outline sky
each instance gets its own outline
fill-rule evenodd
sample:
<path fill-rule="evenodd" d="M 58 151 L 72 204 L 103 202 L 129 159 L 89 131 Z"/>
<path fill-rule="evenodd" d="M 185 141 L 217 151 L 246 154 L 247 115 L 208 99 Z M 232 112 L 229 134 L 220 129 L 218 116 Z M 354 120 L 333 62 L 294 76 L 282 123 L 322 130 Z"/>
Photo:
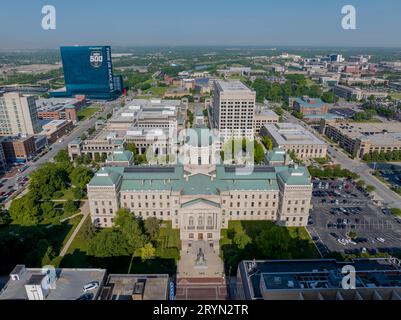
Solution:
<path fill-rule="evenodd" d="M 114 46 L 240 46 L 308 46 L 369 47 L 401 47 L 401 0 L 200 0 L 48 0 L 1 0 L 0 19 L 0 49 L 18 49 L 57 48 L 61 45 L 95 45 L 106 44 Z M 344 30 L 341 26 L 342 15 L 341 10 L 344 5 L 353 5 L 356 10 L 356 30 Z M 56 10 L 56 30 L 43 30 L 41 26 L 43 16 L 41 12 L 43 5 L 53 5 Z"/>

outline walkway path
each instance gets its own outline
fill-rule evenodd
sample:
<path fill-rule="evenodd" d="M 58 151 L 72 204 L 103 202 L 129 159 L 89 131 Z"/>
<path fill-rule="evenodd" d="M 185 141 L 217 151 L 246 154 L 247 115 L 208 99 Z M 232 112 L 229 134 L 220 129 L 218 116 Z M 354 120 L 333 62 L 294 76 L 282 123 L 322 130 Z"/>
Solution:
<path fill-rule="evenodd" d="M 83 216 L 81 220 L 68 240 L 62 249 L 60 253 L 61 258 L 62 257 L 65 255 L 69 248 L 72 242 L 75 238 L 80 229 L 88 216 L 90 212 L 89 207 L 89 203 L 88 201 L 84 201 L 84 203 L 79 214 L 83 214 Z"/>

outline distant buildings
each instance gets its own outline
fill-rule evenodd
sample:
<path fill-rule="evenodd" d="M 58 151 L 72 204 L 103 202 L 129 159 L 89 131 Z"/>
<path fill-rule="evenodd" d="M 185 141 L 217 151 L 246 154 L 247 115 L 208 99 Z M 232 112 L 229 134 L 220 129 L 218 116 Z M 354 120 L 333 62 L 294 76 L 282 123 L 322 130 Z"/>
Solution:
<path fill-rule="evenodd" d="M 274 124 L 265 124 L 261 131 L 261 135 L 266 135 L 273 141 L 273 145 L 287 152 L 294 152 L 298 159 L 323 158 L 327 157 L 327 144 L 318 138 L 300 125 L 289 123 L 278 123 Z"/>
<path fill-rule="evenodd" d="M 328 105 L 319 98 L 311 98 L 307 96 L 304 96 L 296 98 L 289 98 L 289 105 L 293 107 L 296 111 L 301 113 L 304 121 L 310 123 L 319 123 L 321 119 L 341 119 L 344 117 L 334 114 L 330 113 Z"/>
<path fill-rule="evenodd" d="M 220 80 L 215 82 L 215 85 L 213 97 L 213 121 L 216 129 L 218 129 L 224 140 L 243 137 L 253 140 L 254 136 L 254 124 L 255 106 L 256 92 L 250 89 L 240 81 L 224 81 Z"/>
<path fill-rule="evenodd" d="M 349 261 L 340 262 L 330 259 L 308 260 L 272 260 L 242 261 L 238 266 L 236 286 L 236 299 L 241 300 L 401 300 L 401 263 L 397 258 L 388 258 L 356 259 Z M 342 287 L 344 276 L 355 274 L 355 288 Z M 354 268 L 355 273 L 343 272 L 343 267 Z"/>
<path fill-rule="evenodd" d="M 338 96 L 347 100 L 354 100 L 358 101 L 363 99 L 367 99 L 371 96 L 373 96 L 379 98 L 384 98 L 388 96 L 388 92 L 381 92 L 365 90 L 355 87 L 350 87 L 342 85 L 337 85 L 333 87 L 333 93 Z"/>
<path fill-rule="evenodd" d="M 293 107 L 296 111 L 301 112 L 304 116 L 311 115 L 323 115 L 328 113 L 328 105 L 325 103 L 319 98 L 312 98 L 305 96 L 297 98 L 296 97 L 293 101 Z"/>
<path fill-rule="evenodd" d="M 7 135 L 5 136 L 22 134 L 23 135 L 32 135 L 40 132 L 41 128 L 38 117 L 34 96 L 24 96 L 16 92 L 10 92 L 8 93 L 0 93 L 0 135 Z"/>
<path fill-rule="evenodd" d="M 114 76 L 113 70 L 110 46 L 66 46 L 60 48 L 66 87 L 60 90 L 55 90 L 50 92 L 51 96 L 56 97 L 71 97 L 77 95 L 85 95 L 88 99 L 105 100 L 111 100 L 117 98 L 123 91 L 123 83 L 122 76 Z"/>
<path fill-rule="evenodd" d="M 77 139 L 68 144 L 68 148 L 69 154 L 71 159 L 86 154 L 93 160 L 96 155 L 108 157 L 114 151 L 121 149 L 128 143 L 134 143 L 140 154 L 144 154 L 149 147 L 157 154 L 168 154 L 173 144 L 173 137 L 177 138 L 178 131 L 184 128 L 184 120 L 181 113 L 187 108 L 181 100 L 169 100 L 153 99 L 149 100 L 139 99 L 133 99 L 125 107 L 118 110 L 113 115 L 106 123 L 101 125 L 94 135 L 83 141 Z"/>
<path fill-rule="evenodd" d="M 79 121 L 77 113 L 85 104 L 86 102 L 85 96 L 77 96 L 74 98 L 59 98 L 41 99 L 37 99 L 36 101 L 38 117 L 39 119 L 48 120 L 65 120 L 73 122 L 75 124 Z"/>
<path fill-rule="evenodd" d="M 320 127 L 320 132 L 325 134 L 328 137 L 337 143 L 354 157 L 361 158 L 366 154 L 376 152 L 389 152 L 393 150 L 401 150 L 401 127 L 399 122 L 367 123 L 353 122 L 349 122 L 322 120 Z"/>

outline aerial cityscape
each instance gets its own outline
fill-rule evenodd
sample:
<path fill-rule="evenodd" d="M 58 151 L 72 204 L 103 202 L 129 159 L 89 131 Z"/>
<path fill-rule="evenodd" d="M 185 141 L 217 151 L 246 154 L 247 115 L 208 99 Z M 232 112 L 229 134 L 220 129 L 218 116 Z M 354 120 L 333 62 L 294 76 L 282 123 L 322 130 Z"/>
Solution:
<path fill-rule="evenodd" d="M 237 305 L 236 314 L 248 315 L 247 302 L 269 300 L 401 300 L 401 44 L 399 20 L 391 8 L 392 30 L 385 17 L 374 33 L 367 21 L 374 12 L 401 5 L 390 0 L 380 8 L 372 1 L 355 1 L 347 6 L 337 1 L 323 5 L 271 4 L 274 10 L 291 18 L 307 9 L 327 22 L 318 33 L 316 25 L 306 23 L 298 30 L 245 18 L 242 27 L 231 25 L 226 16 L 219 20 L 223 3 L 213 5 L 209 0 L 204 3 L 215 10 L 199 27 L 199 15 L 191 22 L 192 4 L 181 12 L 179 2 L 158 2 L 161 8 L 120 0 L 126 11 L 137 8 L 132 26 L 125 11 L 118 17 L 110 11 L 112 4 L 101 4 L 86 18 L 90 8 L 86 2 L 71 25 L 76 4 L 57 1 L 46 6 L 33 0 L 22 14 L 19 27 L 0 12 L 0 81 L 0 300 L 158 300 L 160 308 L 153 313 L 184 316 L 194 310 L 163 308 L 162 300 L 196 300 L 243 301 Z M 253 11 L 257 20 L 267 5 L 261 1 L 248 4 L 223 1 L 228 10 L 224 14 L 236 18 Z M 80 19 L 102 20 L 106 12 L 119 21 L 96 31 Z M 146 18 L 156 22 L 150 31 L 135 26 Z M 227 309 L 204 308 L 205 314 L 226 314 Z M 11 11 L 20 9 L 20 1 L 2 6 Z M 198 8 L 200 16 L 207 14 L 204 8 Z M 271 21 L 277 22 L 269 11 Z"/>

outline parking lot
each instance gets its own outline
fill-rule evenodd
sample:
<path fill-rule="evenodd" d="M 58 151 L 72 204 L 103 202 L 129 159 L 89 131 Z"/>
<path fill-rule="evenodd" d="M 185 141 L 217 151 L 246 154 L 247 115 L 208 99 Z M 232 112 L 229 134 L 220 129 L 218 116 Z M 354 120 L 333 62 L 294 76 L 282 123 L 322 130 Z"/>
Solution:
<path fill-rule="evenodd" d="M 367 194 L 356 187 L 354 182 L 346 180 L 314 180 L 313 196 L 312 199 L 313 208 L 311 212 L 308 228 L 317 247 L 323 256 L 332 251 L 342 252 L 352 254 L 368 253 L 373 254 L 386 252 L 391 253 L 401 250 L 401 219 L 393 217 L 387 209 L 383 209 L 374 204 Z"/>

